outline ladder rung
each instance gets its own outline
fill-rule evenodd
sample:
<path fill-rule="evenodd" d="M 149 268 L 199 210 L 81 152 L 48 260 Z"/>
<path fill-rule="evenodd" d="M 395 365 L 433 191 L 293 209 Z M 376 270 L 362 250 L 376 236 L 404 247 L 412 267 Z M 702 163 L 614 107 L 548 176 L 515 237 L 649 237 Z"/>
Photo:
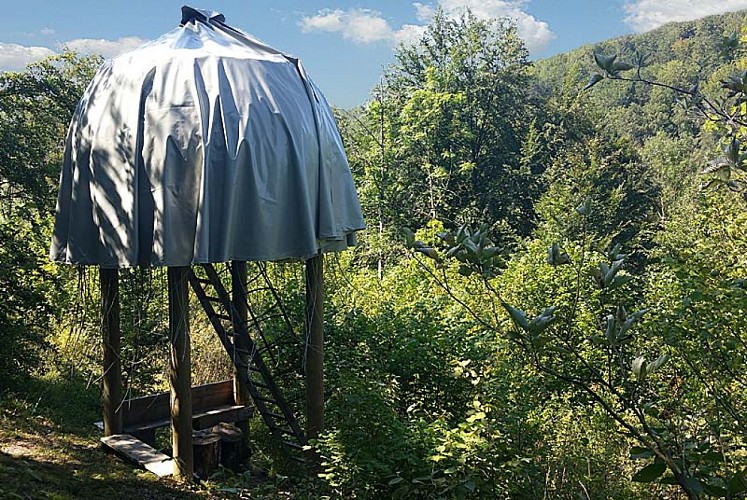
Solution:
<path fill-rule="evenodd" d="M 210 302 L 216 303 L 220 303 L 224 302 L 219 298 L 217 297 L 208 296 L 206 294 L 205 298 Z"/>
<path fill-rule="evenodd" d="M 203 284 L 212 284 L 212 281 L 209 279 L 195 277 L 195 280 L 200 283 Z"/>
<path fill-rule="evenodd" d="M 215 316 L 220 319 L 227 321 L 231 321 L 232 319 L 230 316 L 219 314 L 216 313 Z"/>
<path fill-rule="evenodd" d="M 285 420 L 286 418 L 284 415 L 271 412 L 270 413 L 269 411 L 265 413 L 273 418 L 280 420 Z"/>
<path fill-rule="evenodd" d="M 255 380 L 250 380 L 250 383 L 256 387 L 258 387 L 264 389 L 270 389 L 270 387 L 262 382 L 254 381 Z"/>
<path fill-rule="evenodd" d="M 279 406 L 279 404 L 276 400 L 262 397 L 263 396 L 258 396 L 256 399 L 260 401 L 273 404 Z"/>

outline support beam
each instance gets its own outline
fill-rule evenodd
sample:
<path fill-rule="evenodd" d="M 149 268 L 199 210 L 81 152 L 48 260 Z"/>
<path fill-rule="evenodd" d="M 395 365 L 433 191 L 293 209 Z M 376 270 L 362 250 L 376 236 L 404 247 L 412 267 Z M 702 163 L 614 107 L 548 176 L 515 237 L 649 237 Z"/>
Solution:
<path fill-rule="evenodd" d="M 306 314 L 307 338 L 305 366 L 306 370 L 307 427 L 306 433 L 308 438 L 316 438 L 324 427 L 324 397 L 323 354 L 324 336 L 323 327 L 324 301 L 323 257 L 321 253 L 306 261 Z"/>
<path fill-rule="evenodd" d="M 232 269 L 232 302 L 237 315 L 233 319 L 234 345 L 240 366 L 248 366 L 249 360 L 249 349 L 248 328 L 240 328 L 237 323 L 242 323 L 246 324 L 248 316 L 246 291 L 247 273 L 247 263 L 243 261 L 235 261 L 231 262 Z M 237 369 L 234 364 L 233 387 L 234 401 L 236 405 L 252 406 L 252 401 L 246 384 L 242 382 Z M 246 437 L 248 433 L 248 420 L 235 422 L 242 434 L 242 443 L 246 442 Z M 239 332 L 244 332 L 244 335 L 239 335 Z"/>
<path fill-rule="evenodd" d="M 111 436 L 122 433 L 122 388 L 120 350 L 120 307 L 118 289 L 119 274 L 117 269 L 99 268 L 99 276 L 102 314 L 101 325 L 103 344 L 103 391 L 102 396 L 104 436 Z"/>
<path fill-rule="evenodd" d="M 170 355 L 169 375 L 171 391 L 171 421 L 172 447 L 174 462 L 174 475 L 177 480 L 192 481 L 194 468 L 192 430 L 191 360 L 189 328 L 189 310 L 188 279 L 189 267 L 168 267 L 168 276 Z"/>
<path fill-rule="evenodd" d="M 246 324 L 248 316 L 246 297 L 247 265 L 246 261 L 234 261 L 231 263 L 232 269 L 232 300 L 236 315 L 233 319 L 233 328 L 235 343 L 236 353 L 240 366 L 247 366 L 249 361 L 249 339 L 244 335 L 239 335 L 239 331 L 244 331 L 248 336 L 248 329 L 240 328 L 238 324 L 242 323 Z M 252 403 L 247 387 L 240 379 L 237 369 L 234 366 L 234 400 L 237 405 L 245 405 L 250 406 Z"/>

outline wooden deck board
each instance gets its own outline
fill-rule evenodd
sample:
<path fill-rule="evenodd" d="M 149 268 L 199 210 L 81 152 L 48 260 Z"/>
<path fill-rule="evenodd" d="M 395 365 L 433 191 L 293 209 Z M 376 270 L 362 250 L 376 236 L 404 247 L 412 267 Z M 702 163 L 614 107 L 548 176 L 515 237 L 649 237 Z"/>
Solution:
<path fill-rule="evenodd" d="M 173 471 L 173 459 L 164 454 L 159 452 L 150 446 L 128 434 L 119 434 L 101 438 L 102 443 L 118 455 L 123 457 L 137 464 L 141 467 L 161 477 L 172 475 Z"/>
<path fill-rule="evenodd" d="M 211 427 L 217 423 L 225 421 L 231 422 L 245 420 L 251 417 L 253 413 L 253 408 L 241 405 L 227 405 L 214 408 L 205 409 L 201 411 L 196 409 L 193 418 L 193 424 L 196 429 Z M 171 420 L 167 417 L 148 421 L 130 424 L 124 426 L 124 432 L 127 433 L 163 427 L 168 427 Z M 103 422 L 99 421 L 94 424 L 98 429 L 103 429 Z"/>

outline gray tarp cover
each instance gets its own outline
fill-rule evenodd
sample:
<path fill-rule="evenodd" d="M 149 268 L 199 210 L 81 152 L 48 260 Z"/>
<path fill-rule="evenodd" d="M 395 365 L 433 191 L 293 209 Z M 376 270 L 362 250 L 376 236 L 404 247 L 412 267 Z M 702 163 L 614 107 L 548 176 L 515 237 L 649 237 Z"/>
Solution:
<path fill-rule="evenodd" d="M 115 267 L 142 265 L 182 266 L 195 263 L 303 258 L 324 251 L 343 249 L 354 242 L 354 231 L 364 228 L 362 214 L 337 126 L 325 98 L 305 73 L 299 62 L 220 22 L 223 16 L 192 21 L 152 42 L 103 64 L 97 73 L 76 110 L 67 137 L 50 258 L 54 261 Z"/>

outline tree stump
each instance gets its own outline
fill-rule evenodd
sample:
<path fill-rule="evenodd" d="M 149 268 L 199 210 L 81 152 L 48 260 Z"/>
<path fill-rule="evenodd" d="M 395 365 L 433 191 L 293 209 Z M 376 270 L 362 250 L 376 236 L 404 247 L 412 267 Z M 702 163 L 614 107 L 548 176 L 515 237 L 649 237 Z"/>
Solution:
<path fill-rule="evenodd" d="M 194 473 L 202 479 L 206 479 L 217 470 L 220 462 L 221 452 L 221 437 L 210 430 L 205 430 L 201 431 L 193 431 L 193 442 Z"/>
<path fill-rule="evenodd" d="M 248 455 L 248 448 L 246 445 L 246 439 L 241 429 L 235 425 L 227 423 L 221 423 L 214 426 L 211 430 L 213 434 L 220 436 L 221 444 L 221 452 L 220 461 L 221 465 L 236 471 L 242 467 Z"/>

